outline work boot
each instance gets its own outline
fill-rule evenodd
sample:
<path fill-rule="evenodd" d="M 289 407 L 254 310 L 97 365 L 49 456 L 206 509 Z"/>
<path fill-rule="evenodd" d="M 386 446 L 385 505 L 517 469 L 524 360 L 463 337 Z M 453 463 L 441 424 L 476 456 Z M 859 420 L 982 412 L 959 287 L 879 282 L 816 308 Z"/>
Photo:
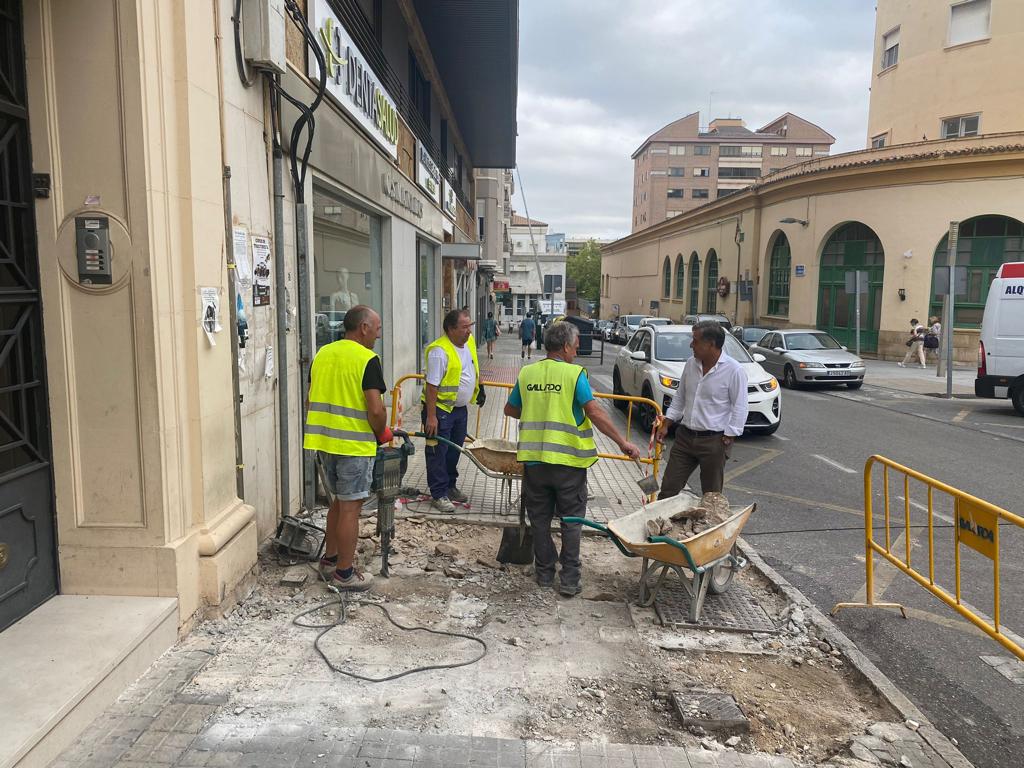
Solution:
<path fill-rule="evenodd" d="M 469 500 L 468 496 L 455 486 L 454 486 L 448 490 L 448 498 L 452 501 L 458 503 L 467 503 Z"/>
<path fill-rule="evenodd" d="M 336 570 L 328 582 L 330 586 L 340 591 L 366 591 L 371 587 L 373 580 L 373 576 L 354 569 L 349 577 L 345 578 Z"/>
<path fill-rule="evenodd" d="M 455 509 L 454 505 L 450 499 L 446 496 L 431 500 L 431 506 L 438 511 L 445 513 L 453 513 Z"/>
<path fill-rule="evenodd" d="M 582 587 L 580 583 L 570 584 L 563 582 L 561 582 L 559 586 L 559 593 L 566 597 L 574 597 L 582 592 Z"/>

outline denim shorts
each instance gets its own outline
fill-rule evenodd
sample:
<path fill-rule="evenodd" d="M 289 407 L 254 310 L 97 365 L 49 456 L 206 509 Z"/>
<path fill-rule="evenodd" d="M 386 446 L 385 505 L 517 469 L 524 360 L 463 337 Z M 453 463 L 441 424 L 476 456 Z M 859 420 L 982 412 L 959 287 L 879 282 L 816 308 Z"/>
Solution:
<path fill-rule="evenodd" d="M 337 499 L 341 501 L 354 501 L 368 498 L 371 487 L 375 456 L 345 456 L 318 451 L 323 464 L 327 483 Z"/>

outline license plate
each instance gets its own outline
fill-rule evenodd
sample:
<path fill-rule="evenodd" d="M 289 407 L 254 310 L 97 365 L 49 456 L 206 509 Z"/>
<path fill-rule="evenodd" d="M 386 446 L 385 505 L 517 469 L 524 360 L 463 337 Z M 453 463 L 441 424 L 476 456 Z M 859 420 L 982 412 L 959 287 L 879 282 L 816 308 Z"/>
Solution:
<path fill-rule="evenodd" d="M 827 372 L 829 376 L 849 376 L 849 369 L 831 369 Z"/>

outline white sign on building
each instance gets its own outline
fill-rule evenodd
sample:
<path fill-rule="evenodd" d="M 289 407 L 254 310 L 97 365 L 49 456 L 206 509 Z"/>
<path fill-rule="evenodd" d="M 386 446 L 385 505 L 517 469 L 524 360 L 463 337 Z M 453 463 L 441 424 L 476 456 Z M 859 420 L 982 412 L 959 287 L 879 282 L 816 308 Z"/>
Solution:
<path fill-rule="evenodd" d="M 416 173 L 416 181 L 419 186 L 426 191 L 435 204 L 441 205 L 441 172 L 423 143 L 417 140 L 416 147 L 417 156 Z"/>
<path fill-rule="evenodd" d="M 445 214 L 453 220 L 457 220 L 457 202 L 455 192 L 450 183 L 446 180 L 442 179 L 442 209 Z"/>
<path fill-rule="evenodd" d="M 354 42 L 333 12 L 326 0 L 314 0 L 310 22 L 326 59 L 327 94 L 362 127 L 367 131 L 374 140 L 394 158 L 398 156 L 397 144 L 399 129 L 399 118 L 396 106 L 368 65 Z M 315 82 L 320 76 L 316 57 L 309 55 L 308 74 Z"/>

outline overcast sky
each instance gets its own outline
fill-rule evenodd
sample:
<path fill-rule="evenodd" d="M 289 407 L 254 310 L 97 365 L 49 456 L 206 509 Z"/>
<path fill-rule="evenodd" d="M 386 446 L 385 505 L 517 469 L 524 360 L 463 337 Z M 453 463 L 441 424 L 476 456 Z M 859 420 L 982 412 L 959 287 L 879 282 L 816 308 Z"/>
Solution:
<path fill-rule="evenodd" d="M 613 237 L 629 234 L 631 217 L 632 153 L 646 137 L 673 120 L 699 110 L 702 125 L 707 124 L 709 91 L 712 117 L 743 117 L 748 128 L 756 129 L 788 111 L 814 122 L 838 138 L 832 153 L 861 149 L 865 145 L 875 6 L 870 0 L 519 0 L 520 31 L 517 158 L 530 215 L 567 234 Z M 525 212 L 520 188 L 513 203 L 517 212 Z"/>

